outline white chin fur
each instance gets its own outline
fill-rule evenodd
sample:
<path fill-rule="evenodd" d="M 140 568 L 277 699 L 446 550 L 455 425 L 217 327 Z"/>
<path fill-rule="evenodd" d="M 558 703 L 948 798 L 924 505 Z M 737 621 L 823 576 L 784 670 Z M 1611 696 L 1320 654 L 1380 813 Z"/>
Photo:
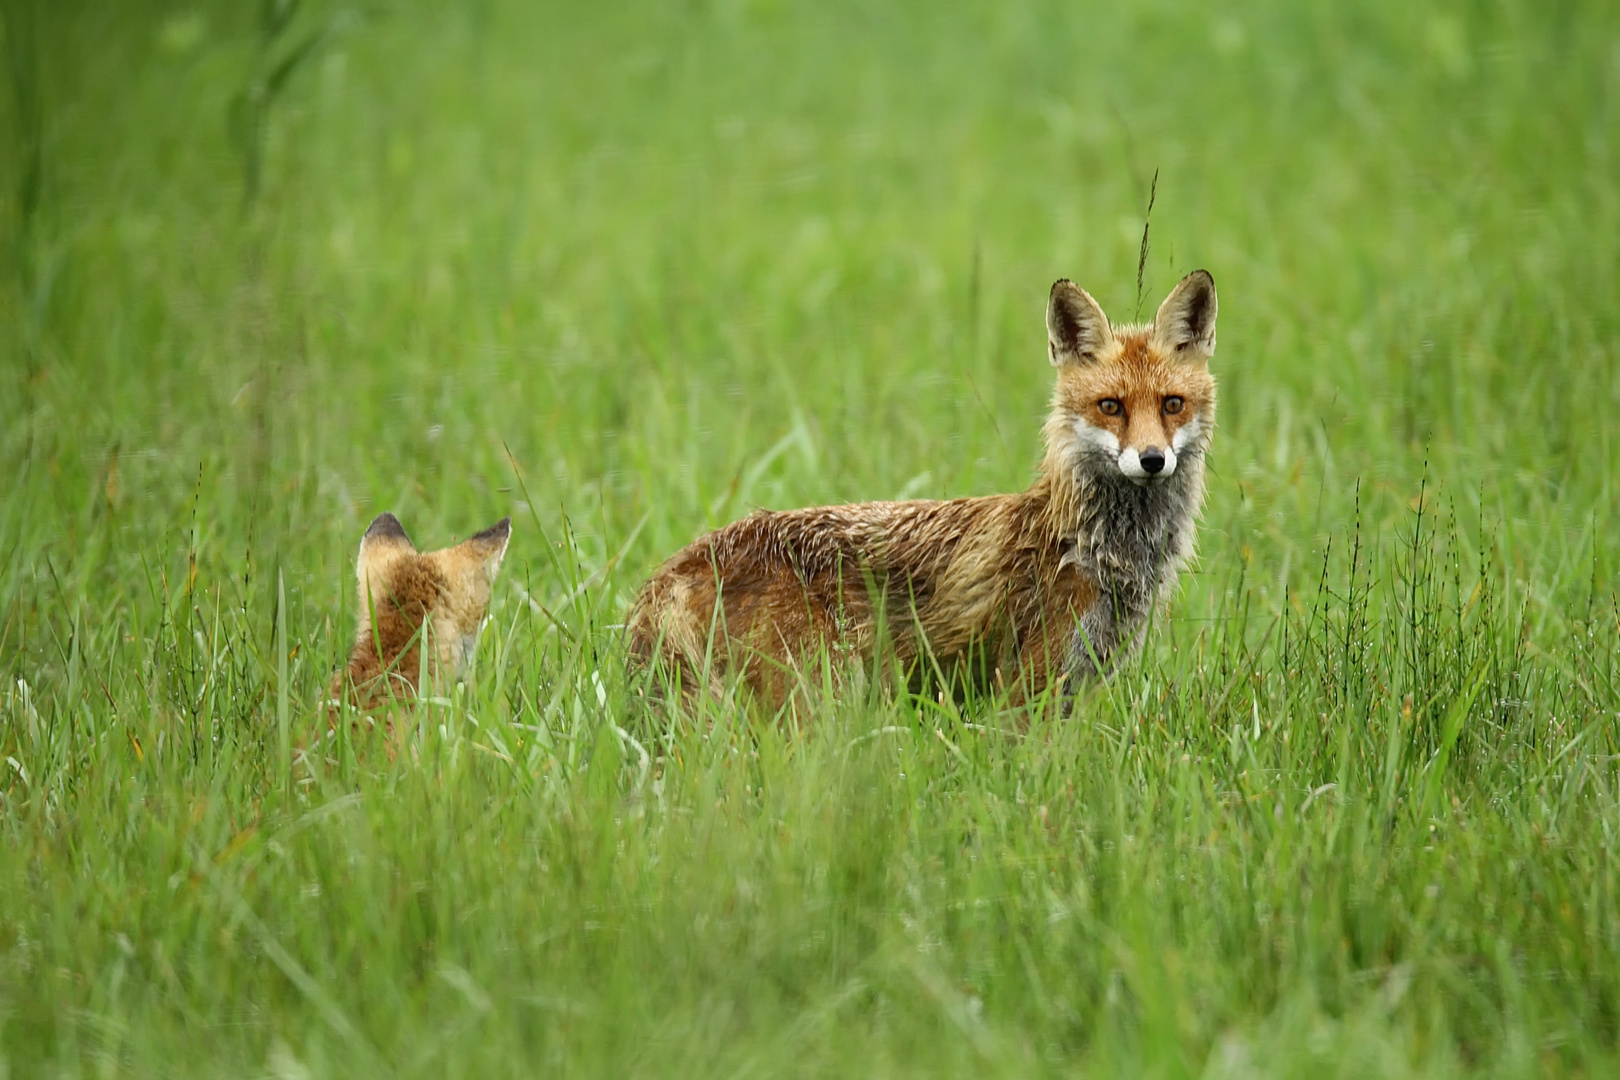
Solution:
<path fill-rule="evenodd" d="M 1142 467 L 1138 449 L 1133 447 L 1128 447 L 1118 455 L 1118 464 L 1122 474 L 1138 485 L 1145 485 L 1152 482 L 1163 480 L 1174 474 L 1177 464 L 1177 454 L 1173 447 L 1163 447 L 1164 463 L 1163 468 L 1157 473 L 1150 473 Z"/>

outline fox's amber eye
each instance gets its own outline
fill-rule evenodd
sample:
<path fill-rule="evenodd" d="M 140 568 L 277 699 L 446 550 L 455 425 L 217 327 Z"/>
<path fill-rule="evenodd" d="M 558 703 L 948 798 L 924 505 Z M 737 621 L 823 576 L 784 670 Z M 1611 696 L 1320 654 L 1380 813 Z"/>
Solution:
<path fill-rule="evenodd" d="M 1163 404 L 1163 413 L 1172 415 L 1180 413 L 1184 406 L 1184 400 L 1179 396 L 1171 396 L 1166 398 Z"/>
<path fill-rule="evenodd" d="M 1119 415 L 1123 410 L 1122 404 L 1118 399 L 1106 398 L 1099 401 L 1098 406 L 1099 411 L 1104 415 L 1111 416 Z"/>

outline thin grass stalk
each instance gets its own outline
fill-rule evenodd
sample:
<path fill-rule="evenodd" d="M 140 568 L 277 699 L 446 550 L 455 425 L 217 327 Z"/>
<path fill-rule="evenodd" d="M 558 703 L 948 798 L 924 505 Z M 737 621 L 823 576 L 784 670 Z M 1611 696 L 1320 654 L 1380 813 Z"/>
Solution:
<path fill-rule="evenodd" d="M 288 795 L 292 793 L 292 783 L 287 631 L 286 620 L 286 592 L 283 572 L 278 568 L 278 589 L 276 615 L 277 715 L 278 746 L 280 777 Z"/>

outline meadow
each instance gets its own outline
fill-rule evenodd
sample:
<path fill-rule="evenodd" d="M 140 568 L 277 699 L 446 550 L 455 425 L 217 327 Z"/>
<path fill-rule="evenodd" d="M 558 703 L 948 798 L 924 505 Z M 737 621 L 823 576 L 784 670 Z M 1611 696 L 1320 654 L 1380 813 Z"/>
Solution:
<path fill-rule="evenodd" d="M 1603 0 L 1329 4 L 691 0 L 679 4 L 4 1 L 0 13 L 0 970 L 0 1077 L 692 1076 L 1598 1077 L 1620 1074 L 1620 443 L 1620 11 Z M 1042 313 L 1055 277 L 1083 283 L 1115 319 L 1144 318 L 1181 274 L 1200 266 L 1218 281 L 1220 414 L 1197 564 L 1126 670 L 1064 703 L 915 698 L 870 681 L 786 719 L 726 699 L 690 714 L 649 711 L 625 668 L 618 628 L 634 588 L 667 553 L 755 507 L 1017 491 L 1033 477 L 1050 378 Z M 413 714 L 413 751 L 394 759 L 346 727 L 329 739 L 320 701 L 355 629 L 354 549 L 380 510 L 436 548 L 511 514 L 514 538 L 471 672 Z"/>

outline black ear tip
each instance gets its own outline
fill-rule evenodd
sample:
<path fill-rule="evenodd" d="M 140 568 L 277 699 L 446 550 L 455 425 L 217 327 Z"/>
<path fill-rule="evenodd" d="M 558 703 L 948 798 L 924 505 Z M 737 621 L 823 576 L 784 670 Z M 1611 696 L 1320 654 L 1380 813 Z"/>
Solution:
<path fill-rule="evenodd" d="M 474 541 L 504 541 L 509 538 L 511 518 L 509 516 L 469 538 Z"/>
<path fill-rule="evenodd" d="M 1054 296 L 1067 289 L 1071 290 L 1076 288 L 1072 280 L 1065 278 L 1060 278 L 1055 281 L 1051 287 L 1050 291 L 1050 295 Z"/>
<path fill-rule="evenodd" d="M 1187 275 L 1189 281 L 1195 281 L 1209 288 L 1214 289 L 1215 283 L 1212 275 L 1208 270 L 1200 268 Z"/>
<path fill-rule="evenodd" d="M 391 512 L 385 512 L 378 515 L 371 523 L 364 535 L 364 540 L 391 539 L 400 539 L 409 542 L 408 537 L 398 519 Z"/>

